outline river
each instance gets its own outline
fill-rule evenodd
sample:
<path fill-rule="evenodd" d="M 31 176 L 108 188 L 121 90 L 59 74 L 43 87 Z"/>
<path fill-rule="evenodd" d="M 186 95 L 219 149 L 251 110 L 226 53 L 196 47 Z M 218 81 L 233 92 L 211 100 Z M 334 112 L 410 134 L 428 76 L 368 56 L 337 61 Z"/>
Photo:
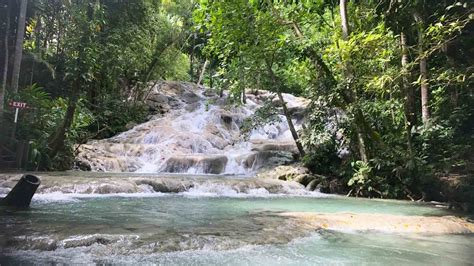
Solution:
<path fill-rule="evenodd" d="M 338 214 L 342 213 L 388 215 L 408 217 L 438 217 L 453 214 L 444 208 L 438 208 L 431 204 L 422 204 L 403 201 L 349 198 L 295 189 L 284 189 L 284 184 L 279 190 L 265 189 L 265 184 L 260 187 L 252 187 L 253 178 L 214 175 L 210 176 L 177 175 L 164 177 L 144 175 L 69 172 L 61 174 L 41 174 L 45 186 L 33 199 L 30 209 L 18 211 L 3 209 L 0 224 L 0 264 L 93 264 L 126 263 L 184 265 L 269 265 L 277 263 L 283 265 L 347 264 L 422 265 L 464 265 L 474 263 L 474 236 L 470 234 L 433 234 L 406 232 L 398 233 L 376 230 L 329 229 L 314 227 L 282 214 L 288 212 Z M 185 180 L 201 185 L 192 186 L 175 193 L 155 192 L 150 185 L 141 185 L 141 190 L 131 193 L 108 191 L 104 194 L 94 193 L 90 190 L 74 191 L 58 189 L 71 187 L 66 183 L 81 180 L 97 187 L 104 185 L 97 180 L 120 182 L 117 180 L 142 180 L 139 178 Z"/>

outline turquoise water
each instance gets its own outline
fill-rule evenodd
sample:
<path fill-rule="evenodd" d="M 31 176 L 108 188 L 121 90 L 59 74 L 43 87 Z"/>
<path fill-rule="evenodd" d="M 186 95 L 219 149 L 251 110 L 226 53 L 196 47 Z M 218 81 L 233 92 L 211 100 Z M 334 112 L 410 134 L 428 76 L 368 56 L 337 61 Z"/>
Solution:
<path fill-rule="evenodd" d="M 469 235 L 426 236 L 420 235 L 396 235 L 373 233 L 338 232 L 322 230 L 309 230 L 277 214 L 284 211 L 375 213 L 402 215 L 445 215 L 447 210 L 408 202 L 359 199 L 339 197 L 274 197 L 254 198 L 208 197 L 196 195 L 151 193 L 144 195 L 78 198 L 56 194 L 35 196 L 31 210 L 17 211 L 1 210 L 0 235 L 0 265 L 16 264 L 75 263 L 101 264 L 106 263 L 192 265 L 226 264 L 231 265 L 267 265 L 271 264 L 292 265 L 337 264 L 379 264 L 394 265 L 407 264 L 466 265 L 474 262 L 474 237 Z"/>

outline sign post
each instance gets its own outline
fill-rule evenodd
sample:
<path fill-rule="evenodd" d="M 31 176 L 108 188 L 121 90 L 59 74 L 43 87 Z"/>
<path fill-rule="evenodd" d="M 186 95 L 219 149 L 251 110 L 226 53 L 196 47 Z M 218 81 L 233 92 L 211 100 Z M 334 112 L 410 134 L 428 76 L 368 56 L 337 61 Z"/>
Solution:
<path fill-rule="evenodd" d="M 9 102 L 9 106 L 15 108 L 14 125 L 15 123 L 13 130 L 12 135 L 13 139 L 15 137 L 16 125 L 18 121 L 19 108 L 20 109 L 24 109 L 29 108 L 26 102 L 21 102 L 11 101 L 13 102 Z"/>
<path fill-rule="evenodd" d="M 14 122 L 16 125 L 18 118 L 19 108 L 16 108 L 15 113 Z"/>
<path fill-rule="evenodd" d="M 25 102 L 17 102 L 13 101 L 9 103 L 9 107 L 10 106 L 16 109 L 15 112 L 14 123 L 16 124 L 18 120 L 18 117 L 19 109 L 23 109 L 28 108 L 27 103 Z"/>

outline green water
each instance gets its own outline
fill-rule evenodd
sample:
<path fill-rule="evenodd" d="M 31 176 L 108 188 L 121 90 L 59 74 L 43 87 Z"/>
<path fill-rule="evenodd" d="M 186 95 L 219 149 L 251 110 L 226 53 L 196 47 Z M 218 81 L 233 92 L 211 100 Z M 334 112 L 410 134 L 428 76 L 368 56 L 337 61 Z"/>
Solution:
<path fill-rule="evenodd" d="M 0 264 L 93 263 L 121 263 L 201 265 L 217 264 L 238 265 L 267 265 L 271 264 L 292 265 L 341 264 L 381 264 L 392 265 L 409 264 L 464 265 L 474 263 L 474 237 L 470 235 L 431 236 L 415 235 L 396 235 L 373 233 L 338 232 L 321 230 L 310 231 L 277 214 L 284 211 L 376 213 L 403 215 L 446 215 L 446 210 L 430 206 L 397 201 L 384 201 L 335 197 L 325 198 L 295 197 L 239 198 L 176 195 L 154 193 L 148 195 L 129 197 L 118 197 L 64 198 L 62 194 L 37 195 L 30 210 L 12 212 L 3 209 L 0 224 Z"/>

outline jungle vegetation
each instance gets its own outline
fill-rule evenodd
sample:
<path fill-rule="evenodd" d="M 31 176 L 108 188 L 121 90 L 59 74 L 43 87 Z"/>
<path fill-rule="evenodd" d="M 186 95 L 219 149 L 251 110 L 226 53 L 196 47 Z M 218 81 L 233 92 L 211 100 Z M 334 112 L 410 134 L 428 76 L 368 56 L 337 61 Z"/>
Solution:
<path fill-rule="evenodd" d="M 246 90 L 271 90 L 279 98 L 286 116 L 290 118 L 280 93 L 290 93 L 311 99 L 304 130 L 292 132 L 299 149 L 302 162 L 314 172 L 344 182 L 353 196 L 420 199 L 439 185 L 438 179 L 447 176 L 460 176 L 471 179 L 474 173 L 472 146 L 474 142 L 474 7 L 472 2 L 465 0 L 238 0 L 227 1 L 207 0 L 139 0 L 135 1 L 101 0 L 82 1 L 66 0 L 3 0 L 0 4 L 0 108 L 1 134 L 9 135 L 14 114 L 7 104 L 13 100 L 25 101 L 34 108 L 20 113 L 21 122 L 16 127 L 15 137 L 30 142 L 30 161 L 28 167 L 32 169 L 70 169 L 74 155 L 74 145 L 95 138 L 106 138 L 125 130 L 128 122 L 143 122 L 148 115 L 143 99 L 151 83 L 160 79 L 189 81 L 230 92 L 236 104 L 245 103 Z M 272 118 L 268 112 L 260 112 L 263 120 Z"/>

